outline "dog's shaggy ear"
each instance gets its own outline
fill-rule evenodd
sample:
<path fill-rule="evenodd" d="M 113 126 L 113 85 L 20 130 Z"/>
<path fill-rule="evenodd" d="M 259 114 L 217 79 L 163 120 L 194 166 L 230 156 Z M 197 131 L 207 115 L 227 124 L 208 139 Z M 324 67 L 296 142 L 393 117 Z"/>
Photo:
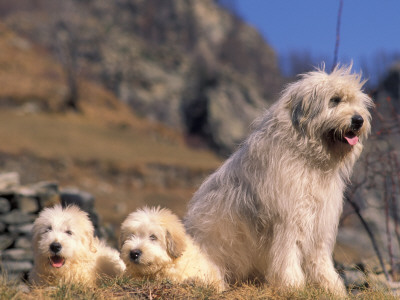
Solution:
<path fill-rule="evenodd" d="M 167 229 L 166 235 L 166 239 L 167 251 L 170 257 L 174 259 L 180 257 L 183 253 L 186 247 L 185 235 L 179 232 L 176 232 L 172 231 L 172 233 L 168 230 Z"/>
<path fill-rule="evenodd" d="M 185 229 L 183 225 L 177 216 L 168 209 L 164 208 L 162 209 L 158 208 L 151 210 L 158 216 L 157 218 L 160 224 L 165 230 L 166 249 L 169 256 L 174 259 L 178 258 L 182 255 L 186 248 L 186 240 L 187 238 Z"/>
<path fill-rule="evenodd" d="M 98 239 L 94 235 L 94 229 L 93 224 L 89 217 L 89 215 L 78 207 L 73 205 L 64 208 L 65 212 L 74 215 L 74 227 L 79 228 L 80 232 L 79 236 L 83 244 L 88 246 L 89 250 L 96 254 L 97 250 Z"/>
<path fill-rule="evenodd" d="M 288 107 L 291 111 L 291 117 L 293 126 L 304 133 L 307 131 L 308 124 L 320 114 L 324 108 L 324 99 L 318 99 L 317 93 L 316 89 L 310 90 L 309 93 L 299 93 L 296 89 L 296 84 L 288 88 L 288 95 L 290 98 Z"/>
<path fill-rule="evenodd" d="M 297 128 L 299 128 L 301 118 L 302 118 L 304 114 L 303 115 L 302 101 L 298 101 L 292 108 L 292 115 L 291 113 L 292 121 L 293 125 Z"/>
<path fill-rule="evenodd" d="M 127 240 L 128 236 L 128 232 L 126 232 L 126 229 L 125 231 L 123 226 L 121 229 L 121 231 L 118 242 L 119 248 L 120 249 L 122 249 L 123 246 L 125 241 Z"/>
<path fill-rule="evenodd" d="M 97 252 L 97 248 L 96 246 L 98 242 L 98 241 L 97 237 L 94 237 L 94 233 L 93 230 L 84 230 L 83 229 L 82 234 L 80 237 L 82 244 L 86 245 L 89 249 L 91 252 L 95 253 Z"/>
<path fill-rule="evenodd" d="M 99 242 L 98 238 L 93 236 L 90 236 L 89 241 L 89 248 L 91 252 L 95 253 L 97 252 L 97 248 L 96 246 Z"/>

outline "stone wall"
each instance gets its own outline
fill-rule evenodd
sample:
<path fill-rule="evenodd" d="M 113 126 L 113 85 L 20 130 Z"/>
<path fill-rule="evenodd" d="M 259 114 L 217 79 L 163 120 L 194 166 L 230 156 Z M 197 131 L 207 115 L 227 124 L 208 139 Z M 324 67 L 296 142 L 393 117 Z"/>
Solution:
<path fill-rule="evenodd" d="M 101 237 L 98 216 L 94 210 L 94 199 L 92 195 L 74 188 L 60 189 L 57 183 L 51 182 L 41 182 L 29 185 L 21 185 L 18 173 L 6 173 L 0 175 L 0 271 L 11 279 L 21 279 L 26 278 L 27 274 L 33 265 L 33 257 L 31 241 L 31 232 L 34 221 L 42 209 L 60 203 L 64 206 L 70 204 L 75 204 L 88 213 L 94 225 L 96 235 Z"/>
<path fill-rule="evenodd" d="M 27 274 L 33 266 L 33 257 L 31 241 L 31 232 L 34 221 L 42 209 L 60 203 L 64 206 L 71 204 L 75 204 L 88 213 L 95 227 L 95 233 L 98 237 L 111 239 L 110 232 L 107 234 L 103 227 L 99 226 L 99 218 L 94 209 L 94 199 L 92 195 L 74 188 L 62 189 L 54 182 L 41 182 L 29 185 L 21 185 L 17 173 L 0 174 L 0 273 L 7 275 L 8 279 L 27 279 Z M 337 268 L 344 280 L 347 287 L 351 287 L 355 293 L 357 288 L 362 289 L 370 285 L 385 287 L 391 289 L 395 295 L 400 295 L 400 282 L 387 282 L 383 273 L 378 267 L 375 269 L 361 263 L 357 265 L 338 265 Z"/>

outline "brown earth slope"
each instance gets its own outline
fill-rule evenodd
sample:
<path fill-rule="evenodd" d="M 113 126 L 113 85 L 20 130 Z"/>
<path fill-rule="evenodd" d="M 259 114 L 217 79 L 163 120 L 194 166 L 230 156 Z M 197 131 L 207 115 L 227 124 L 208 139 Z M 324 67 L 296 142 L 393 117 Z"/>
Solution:
<path fill-rule="evenodd" d="M 131 0 L 97 1 L 65 0 L 61 1 L 45 0 L 20 0 L 16 2 L 0 3 L 0 16 L 11 28 L 46 48 L 73 71 L 83 73 L 112 91 L 117 97 L 130 105 L 136 113 L 178 129 L 198 139 L 223 155 L 231 153 L 247 134 L 249 126 L 259 112 L 273 102 L 283 82 L 276 54 L 257 30 L 248 25 L 232 12 L 222 8 L 213 0 L 192 1 L 182 0 Z"/>
<path fill-rule="evenodd" d="M 18 171 L 24 184 L 41 180 L 58 181 L 61 186 L 75 186 L 91 193 L 96 197 L 96 207 L 103 221 L 109 221 L 117 225 L 132 210 L 141 205 L 160 205 L 170 207 L 180 215 L 184 212 L 186 203 L 196 187 L 206 175 L 218 166 L 221 161 L 209 151 L 189 149 L 183 141 L 180 133 L 134 115 L 129 108 L 110 93 L 94 83 L 81 78 L 79 80 L 79 101 L 80 113 L 65 111 L 62 106 L 68 90 L 61 67 L 50 56 L 46 51 L 14 33 L 1 23 L 0 26 L 0 171 Z"/>

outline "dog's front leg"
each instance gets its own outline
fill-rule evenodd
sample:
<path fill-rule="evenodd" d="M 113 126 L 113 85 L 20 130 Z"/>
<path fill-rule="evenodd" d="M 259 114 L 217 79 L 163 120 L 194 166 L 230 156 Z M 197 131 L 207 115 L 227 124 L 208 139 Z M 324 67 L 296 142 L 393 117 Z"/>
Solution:
<path fill-rule="evenodd" d="M 267 282 L 274 286 L 295 287 L 300 287 L 304 285 L 305 279 L 301 266 L 302 255 L 297 243 L 296 237 L 297 235 L 296 227 L 284 223 L 274 225 L 273 237 L 268 257 L 268 267 L 266 277 Z"/>
<path fill-rule="evenodd" d="M 346 296 L 346 290 L 344 284 L 342 280 L 334 268 L 331 252 L 323 249 L 318 249 L 312 254 L 308 256 L 305 262 L 306 269 L 305 270 L 307 278 L 310 282 L 316 284 L 325 289 L 331 292 L 340 296 Z"/>

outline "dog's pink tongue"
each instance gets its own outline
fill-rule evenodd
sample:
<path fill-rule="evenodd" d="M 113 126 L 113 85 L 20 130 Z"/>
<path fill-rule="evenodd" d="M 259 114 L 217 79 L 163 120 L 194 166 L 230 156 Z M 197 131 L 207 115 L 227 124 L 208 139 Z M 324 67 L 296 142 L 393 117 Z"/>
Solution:
<path fill-rule="evenodd" d="M 51 264 L 53 267 L 58 268 L 62 267 L 64 262 L 64 259 L 61 257 L 58 256 L 54 256 L 50 258 Z"/>
<path fill-rule="evenodd" d="M 356 136 L 352 137 L 345 137 L 345 138 L 349 144 L 353 146 L 357 144 L 358 140 L 358 137 Z"/>

